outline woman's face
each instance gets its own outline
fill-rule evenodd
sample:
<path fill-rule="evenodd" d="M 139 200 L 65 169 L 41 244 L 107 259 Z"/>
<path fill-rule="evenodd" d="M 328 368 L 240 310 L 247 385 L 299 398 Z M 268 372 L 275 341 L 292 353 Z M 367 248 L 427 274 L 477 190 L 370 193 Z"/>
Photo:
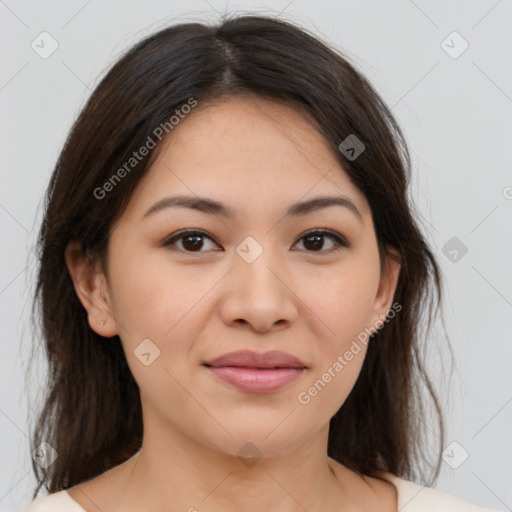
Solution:
<path fill-rule="evenodd" d="M 131 370 L 141 392 L 145 430 L 161 436 L 177 436 L 235 455 L 249 442 L 265 455 L 284 453 L 325 433 L 330 419 L 341 406 L 356 382 L 366 353 L 365 331 L 380 321 L 391 306 L 399 268 L 394 262 L 380 272 L 379 255 L 369 204 L 344 173 L 319 133 L 289 106 L 253 97 L 232 99 L 222 104 L 199 106 L 174 127 L 154 164 L 137 188 L 109 240 L 106 280 L 100 275 L 100 286 L 90 292 L 96 299 L 86 304 L 92 328 L 103 336 L 119 335 Z M 243 359 L 213 369 L 204 363 L 241 349 L 261 353 L 278 350 L 299 360 L 303 368 L 283 368 L 287 363 L 272 360 L 282 369 L 229 368 L 229 364 L 252 364 Z M 308 203 L 317 197 L 341 198 L 340 203 L 318 208 Z M 186 197 L 187 207 L 172 199 L 177 196 Z M 184 230 L 194 230 L 192 234 L 177 236 Z M 330 234 L 318 235 L 318 230 L 328 230 Z"/>

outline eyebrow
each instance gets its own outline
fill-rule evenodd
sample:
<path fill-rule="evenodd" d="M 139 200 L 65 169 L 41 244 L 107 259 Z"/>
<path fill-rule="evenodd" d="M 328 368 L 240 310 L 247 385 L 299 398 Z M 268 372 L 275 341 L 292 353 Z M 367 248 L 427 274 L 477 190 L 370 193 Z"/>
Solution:
<path fill-rule="evenodd" d="M 207 214 L 216 215 L 231 219 L 236 217 L 235 210 L 221 202 L 209 198 L 194 196 L 178 195 L 163 198 L 150 207 L 144 214 L 142 218 L 146 218 L 156 213 L 168 208 L 186 208 L 202 212 Z M 340 196 L 320 196 L 309 200 L 293 204 L 289 206 L 284 216 L 289 217 L 303 216 L 327 207 L 338 206 L 348 209 L 362 222 L 363 218 L 361 213 L 354 203 L 348 197 Z"/>

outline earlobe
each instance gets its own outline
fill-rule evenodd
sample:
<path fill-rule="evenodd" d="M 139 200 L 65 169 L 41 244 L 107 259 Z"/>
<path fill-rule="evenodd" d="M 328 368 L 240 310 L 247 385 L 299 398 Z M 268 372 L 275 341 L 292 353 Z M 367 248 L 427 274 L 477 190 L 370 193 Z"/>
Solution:
<path fill-rule="evenodd" d="M 82 253 L 81 242 L 73 240 L 67 246 L 65 252 L 65 259 L 68 270 L 72 279 L 77 296 L 87 312 L 90 327 L 98 334 L 105 337 L 111 337 L 117 334 L 115 321 L 114 321 L 112 309 L 105 277 L 100 268 L 99 262 L 92 260 Z"/>

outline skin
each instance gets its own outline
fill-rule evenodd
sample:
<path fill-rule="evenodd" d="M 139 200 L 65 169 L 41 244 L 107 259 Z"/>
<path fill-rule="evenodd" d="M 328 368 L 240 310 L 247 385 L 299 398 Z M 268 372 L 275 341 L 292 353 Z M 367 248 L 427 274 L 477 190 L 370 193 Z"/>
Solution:
<path fill-rule="evenodd" d="M 393 484 L 357 474 L 326 456 L 329 420 L 344 402 L 357 380 L 366 352 L 366 346 L 305 406 L 296 399 L 299 393 L 307 390 L 350 346 L 359 333 L 373 325 L 391 308 L 400 268 L 394 260 L 380 261 L 371 212 L 364 195 L 352 184 L 319 133 L 293 107 L 256 97 L 243 97 L 211 105 L 200 105 L 173 129 L 152 166 L 135 191 L 124 214 L 114 228 L 109 239 L 106 275 L 98 265 L 89 265 L 72 242 L 66 250 L 66 261 L 92 329 L 105 338 L 119 335 L 133 376 L 140 387 L 144 426 L 143 447 L 134 457 L 109 471 L 69 490 L 70 496 L 88 511 L 120 511 L 151 510 L 248 511 L 397 511 L 396 489 Z M 275 392 L 259 394 L 244 392 L 222 381 L 202 365 L 206 361 L 238 349 L 287 351 L 307 364 L 307 368 L 298 379 Z M 162 198 L 177 194 L 214 198 L 233 208 L 237 215 L 230 219 L 185 208 L 167 208 L 143 219 L 144 212 Z M 346 196 L 357 206 L 362 218 L 341 206 L 332 206 L 295 218 L 283 217 L 288 205 L 322 195 Z M 161 353 L 148 367 L 133 353 L 143 339 L 151 339 Z M 351 246 L 338 248 L 336 242 L 327 235 L 316 246 L 303 236 L 314 229 L 326 229 L 345 237 Z M 195 252 L 190 239 L 182 238 L 169 247 L 162 243 L 185 227 L 206 232 Z M 249 235 L 264 251 L 250 264 L 235 251 Z M 245 463 L 236 455 L 247 442 L 255 446 L 261 457 L 253 466 Z"/>

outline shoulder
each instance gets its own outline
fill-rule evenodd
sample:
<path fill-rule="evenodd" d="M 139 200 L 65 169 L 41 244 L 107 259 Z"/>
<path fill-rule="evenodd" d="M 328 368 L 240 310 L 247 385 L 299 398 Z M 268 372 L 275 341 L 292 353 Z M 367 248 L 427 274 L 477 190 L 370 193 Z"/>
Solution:
<path fill-rule="evenodd" d="M 39 498 L 31 502 L 17 512 L 84 512 L 83 508 L 75 502 L 65 490 L 63 490 Z"/>
<path fill-rule="evenodd" d="M 436 510 L 446 512 L 501 512 L 496 510 L 479 507 L 457 496 L 447 493 L 409 481 L 385 472 L 382 476 L 394 484 L 397 490 L 398 498 L 398 507 L 401 512 L 429 512 Z"/>

